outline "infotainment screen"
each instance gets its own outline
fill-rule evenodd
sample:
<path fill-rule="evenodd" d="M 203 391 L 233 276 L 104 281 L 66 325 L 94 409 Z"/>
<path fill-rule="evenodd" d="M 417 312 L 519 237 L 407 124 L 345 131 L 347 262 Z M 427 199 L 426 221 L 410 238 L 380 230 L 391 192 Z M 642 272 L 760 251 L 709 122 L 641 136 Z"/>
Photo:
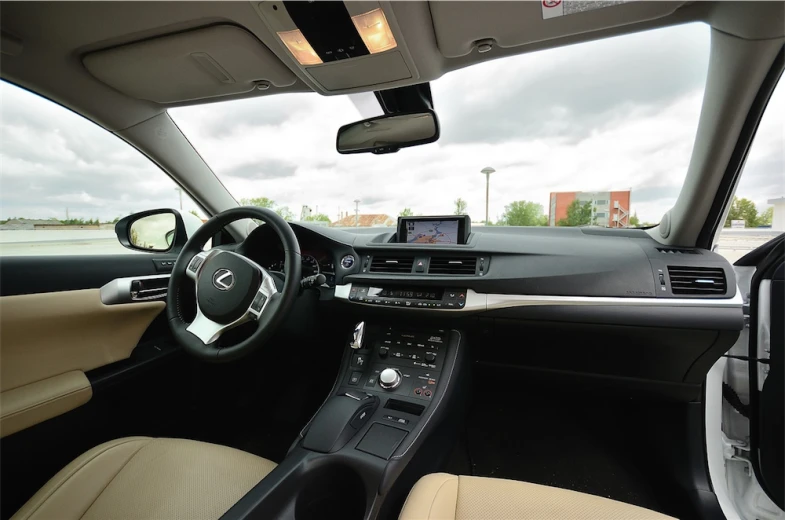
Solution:
<path fill-rule="evenodd" d="M 435 244 L 458 244 L 458 220 L 434 221 L 423 221 L 413 220 L 407 222 L 407 234 L 406 243 Z"/>
<path fill-rule="evenodd" d="M 451 217 L 399 217 L 398 230 L 398 242 L 411 244 L 446 245 L 466 244 L 467 240 L 470 222 L 466 216 L 455 216 Z"/>

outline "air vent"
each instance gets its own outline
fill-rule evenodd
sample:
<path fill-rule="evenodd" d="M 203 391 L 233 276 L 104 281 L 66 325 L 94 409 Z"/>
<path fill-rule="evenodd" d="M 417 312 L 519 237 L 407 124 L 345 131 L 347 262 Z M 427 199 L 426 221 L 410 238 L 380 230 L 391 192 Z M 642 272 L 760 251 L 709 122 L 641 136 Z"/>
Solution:
<path fill-rule="evenodd" d="M 371 261 L 370 272 L 385 273 L 411 273 L 414 261 L 414 257 L 388 256 L 374 256 Z"/>
<path fill-rule="evenodd" d="M 465 275 L 473 275 L 476 273 L 477 257 L 432 257 L 430 261 L 428 272 L 430 274 Z"/>
<path fill-rule="evenodd" d="M 668 272 L 673 294 L 694 295 L 698 296 L 703 295 L 723 295 L 726 293 L 727 285 L 724 269 L 720 268 L 690 267 L 682 267 L 668 266 Z"/>
<path fill-rule="evenodd" d="M 701 253 L 697 250 L 687 249 L 667 248 L 656 248 L 660 253 L 667 254 L 689 254 L 694 255 Z"/>

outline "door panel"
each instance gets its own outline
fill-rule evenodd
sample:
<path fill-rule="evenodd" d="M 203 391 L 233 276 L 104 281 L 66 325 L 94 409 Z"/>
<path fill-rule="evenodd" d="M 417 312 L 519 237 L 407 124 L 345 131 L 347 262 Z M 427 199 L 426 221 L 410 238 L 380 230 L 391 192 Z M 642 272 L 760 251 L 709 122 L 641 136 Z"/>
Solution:
<path fill-rule="evenodd" d="M 75 370 L 86 371 L 127 358 L 151 322 L 165 307 L 164 302 L 156 301 L 104 306 L 97 289 L 31 295 L 6 296 L 0 298 L 0 341 L 3 345 L 0 372 L 0 392 Z"/>
<path fill-rule="evenodd" d="M 140 339 L 155 340 L 168 335 L 166 327 L 149 327 L 165 308 L 164 301 L 147 301 L 105 306 L 101 301 L 100 287 L 117 278 L 160 274 L 162 259 L 173 260 L 177 257 L 169 255 L 128 254 L 107 256 L 11 257 L 0 258 L 0 403 L 2 410 L 0 417 L 0 437 L 7 436 L 83 405 L 91 399 L 94 392 L 88 372 L 129 359 Z M 127 384 L 134 385 L 129 379 L 129 370 L 124 366 L 120 372 Z"/>
<path fill-rule="evenodd" d="M 57 471 L 86 450 L 102 442 L 129 435 L 182 436 L 185 410 L 190 390 L 191 365 L 170 335 L 162 300 L 103 305 L 99 288 L 118 278 L 164 274 L 163 266 L 176 259 L 176 255 L 129 254 L 95 256 L 0 257 L 0 442 L 3 458 L 1 484 L 0 519 L 8 518 Z"/>
<path fill-rule="evenodd" d="M 3 409 L 0 436 L 4 436 L 65 412 L 88 401 L 92 393 L 84 372 L 128 358 L 147 328 L 166 305 L 161 301 L 133 303 L 107 306 L 102 303 L 99 289 L 89 289 L 48 293 L 0 297 L 0 392 Z"/>

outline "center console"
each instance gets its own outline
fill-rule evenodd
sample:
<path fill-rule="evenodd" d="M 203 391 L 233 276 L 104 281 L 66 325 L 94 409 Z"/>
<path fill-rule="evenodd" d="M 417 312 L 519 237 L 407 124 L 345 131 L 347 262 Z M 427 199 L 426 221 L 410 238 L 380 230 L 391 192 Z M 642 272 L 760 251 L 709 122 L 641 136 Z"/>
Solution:
<path fill-rule="evenodd" d="M 414 470 L 414 458 L 424 444 L 435 444 L 439 447 L 422 450 L 428 453 L 417 460 L 434 461 L 440 449 L 449 450 L 453 440 L 434 434 L 441 429 L 449 431 L 452 438 L 457 428 L 448 425 L 461 407 L 456 405 L 462 398 L 464 356 L 467 346 L 461 331 L 444 328 L 413 328 L 380 323 L 360 322 L 347 337 L 339 373 L 327 398 L 294 442 L 285 460 L 227 513 L 225 519 L 254 518 L 290 518 L 301 520 L 339 516 L 347 520 L 377 519 L 407 492 L 421 473 Z"/>

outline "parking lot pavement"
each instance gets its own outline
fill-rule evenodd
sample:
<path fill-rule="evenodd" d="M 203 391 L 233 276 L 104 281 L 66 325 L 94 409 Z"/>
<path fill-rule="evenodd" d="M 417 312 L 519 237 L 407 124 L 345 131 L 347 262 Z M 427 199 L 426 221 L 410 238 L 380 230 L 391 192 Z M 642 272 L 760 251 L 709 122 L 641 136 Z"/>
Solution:
<path fill-rule="evenodd" d="M 97 255 L 116 254 L 128 254 L 134 252 L 125 248 L 119 243 L 113 230 L 41 230 L 35 231 L 15 230 L 13 231 L 0 231 L 0 255 L 5 256 Z"/>
<path fill-rule="evenodd" d="M 782 233 L 766 229 L 724 229 L 721 233 L 718 242 L 718 247 L 717 252 L 726 258 L 729 262 L 734 263 L 742 257 L 753 250 L 771 240 Z"/>

